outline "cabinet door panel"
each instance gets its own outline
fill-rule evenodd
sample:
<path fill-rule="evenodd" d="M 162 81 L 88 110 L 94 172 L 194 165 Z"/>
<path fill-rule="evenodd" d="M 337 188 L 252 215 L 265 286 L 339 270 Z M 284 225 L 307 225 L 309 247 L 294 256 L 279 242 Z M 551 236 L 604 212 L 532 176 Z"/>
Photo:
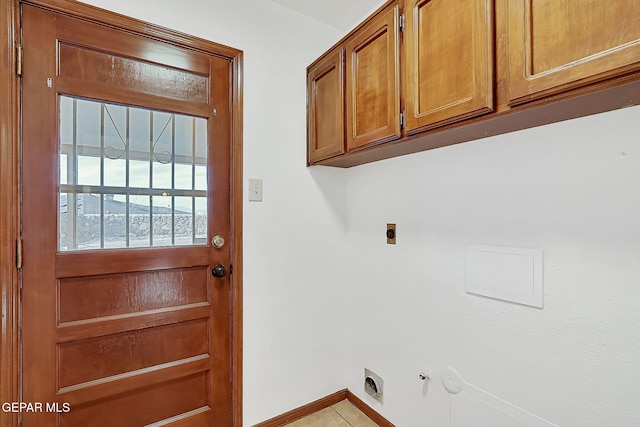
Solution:
<path fill-rule="evenodd" d="M 346 44 L 347 62 L 347 145 L 350 150 L 395 139 L 401 136 L 400 122 L 399 69 L 398 6 L 395 6 L 374 19 L 359 31 Z"/>
<path fill-rule="evenodd" d="M 508 13 L 509 95 L 510 104 L 520 103 L 640 69 L 640 2 L 636 0 L 615 0 L 604 2 L 600 0 L 510 0 L 506 2 Z"/>
<path fill-rule="evenodd" d="M 324 60 L 309 69 L 307 86 L 308 90 L 308 158 L 309 164 L 344 153 L 344 82 L 343 67 L 344 49 L 340 49 L 335 52 L 326 56 Z"/>
<path fill-rule="evenodd" d="M 407 133 L 412 133 L 493 110 L 493 7 L 493 0 L 409 0 L 405 10 L 406 19 L 405 40 L 405 88 L 407 120 Z"/>

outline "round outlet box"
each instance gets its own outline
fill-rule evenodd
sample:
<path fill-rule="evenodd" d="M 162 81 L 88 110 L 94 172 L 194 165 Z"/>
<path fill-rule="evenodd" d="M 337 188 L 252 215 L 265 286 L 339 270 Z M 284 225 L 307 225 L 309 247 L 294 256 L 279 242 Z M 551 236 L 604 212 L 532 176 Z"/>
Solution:
<path fill-rule="evenodd" d="M 454 368 L 449 367 L 443 372 L 442 381 L 443 385 L 448 392 L 452 394 L 457 394 L 462 391 L 463 385 L 460 375 Z"/>

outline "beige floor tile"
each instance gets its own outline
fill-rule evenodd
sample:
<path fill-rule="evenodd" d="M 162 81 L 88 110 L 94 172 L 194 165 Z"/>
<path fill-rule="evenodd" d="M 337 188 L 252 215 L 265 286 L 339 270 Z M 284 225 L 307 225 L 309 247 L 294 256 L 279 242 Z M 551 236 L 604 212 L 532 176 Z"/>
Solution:
<path fill-rule="evenodd" d="M 286 425 L 285 427 L 350 427 L 348 423 L 334 410 L 331 408 L 326 408 L 299 420 Z"/>
<path fill-rule="evenodd" d="M 344 400 L 332 406 L 351 426 L 356 427 L 378 427 L 378 425 L 347 400 Z"/>

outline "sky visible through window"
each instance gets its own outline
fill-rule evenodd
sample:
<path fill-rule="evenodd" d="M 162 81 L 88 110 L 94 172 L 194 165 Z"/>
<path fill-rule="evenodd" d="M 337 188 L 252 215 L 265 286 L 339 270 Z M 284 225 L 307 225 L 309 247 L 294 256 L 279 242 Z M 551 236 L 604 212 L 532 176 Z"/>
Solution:
<path fill-rule="evenodd" d="M 61 249 L 81 249 L 83 240 L 94 240 L 86 247 L 106 247 L 113 241 L 117 247 L 128 247 L 147 243 L 151 246 L 158 244 L 186 244 L 182 241 L 176 243 L 176 236 L 183 240 L 187 228 L 191 228 L 191 243 L 201 240 L 202 224 L 206 227 L 207 202 L 207 119 L 62 96 L 60 100 L 60 233 Z M 141 220 L 133 215 L 147 215 L 147 220 Z M 171 223 L 167 224 L 167 216 L 171 216 Z"/>

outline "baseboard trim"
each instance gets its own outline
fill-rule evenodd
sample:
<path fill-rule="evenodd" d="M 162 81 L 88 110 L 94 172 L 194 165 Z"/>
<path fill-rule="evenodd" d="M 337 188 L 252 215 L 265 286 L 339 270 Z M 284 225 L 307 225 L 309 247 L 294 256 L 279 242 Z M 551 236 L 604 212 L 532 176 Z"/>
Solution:
<path fill-rule="evenodd" d="M 281 415 L 255 425 L 253 427 L 281 427 L 288 423 L 295 421 L 316 412 L 331 406 L 347 398 L 348 390 L 344 389 L 335 393 L 285 413 Z"/>
<path fill-rule="evenodd" d="M 358 397 L 349 390 L 347 390 L 347 398 L 351 403 L 372 420 L 382 427 L 395 427 L 395 425 L 389 421 L 377 412 Z"/>
<path fill-rule="evenodd" d="M 396 426 L 387 420 L 354 394 L 346 388 L 342 390 L 332 394 L 268 420 L 255 425 L 252 427 L 280 427 L 305 417 L 323 409 L 327 408 L 341 401 L 347 399 L 355 406 L 372 420 L 382 427 L 394 427 Z"/>

